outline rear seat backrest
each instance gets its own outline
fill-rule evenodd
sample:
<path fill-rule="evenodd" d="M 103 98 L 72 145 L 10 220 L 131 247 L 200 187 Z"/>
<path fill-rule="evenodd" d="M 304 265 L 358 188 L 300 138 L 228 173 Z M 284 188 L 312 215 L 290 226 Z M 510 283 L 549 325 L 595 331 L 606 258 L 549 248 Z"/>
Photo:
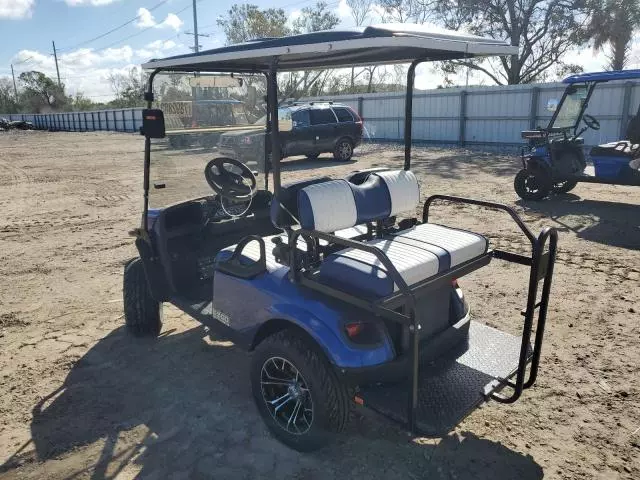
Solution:
<path fill-rule="evenodd" d="M 404 170 L 380 172 L 373 174 L 381 178 L 387 186 L 391 201 L 390 216 L 394 216 L 401 213 L 410 212 L 414 213 L 420 199 L 419 184 L 413 172 Z"/>
<path fill-rule="evenodd" d="M 401 170 L 372 173 L 362 185 L 355 185 L 344 180 L 335 180 L 319 184 L 306 186 L 298 193 L 298 208 L 302 229 L 330 232 L 386 218 L 405 212 L 414 212 L 419 200 L 419 189 L 417 180 L 413 172 Z"/>
<path fill-rule="evenodd" d="M 300 216 L 301 227 L 308 230 L 314 230 L 322 232 L 330 232 L 351 227 L 357 224 L 357 212 L 355 200 L 349 184 L 346 180 L 332 180 L 332 181 L 311 185 L 304 188 L 298 193 L 298 208 Z"/>

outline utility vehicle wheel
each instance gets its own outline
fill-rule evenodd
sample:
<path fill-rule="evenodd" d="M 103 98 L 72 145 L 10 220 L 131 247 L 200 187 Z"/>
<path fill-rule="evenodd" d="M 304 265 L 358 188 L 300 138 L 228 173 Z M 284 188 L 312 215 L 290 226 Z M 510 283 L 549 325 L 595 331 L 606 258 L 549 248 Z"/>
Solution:
<path fill-rule="evenodd" d="M 553 192 L 556 193 L 566 193 L 570 192 L 573 188 L 575 188 L 578 182 L 576 181 L 572 181 L 566 180 L 568 181 L 554 183 L 553 188 Z"/>
<path fill-rule="evenodd" d="M 333 155 L 335 160 L 342 161 L 347 161 L 351 160 L 353 153 L 353 146 L 351 140 L 344 138 L 339 140 L 336 144 Z"/>
<path fill-rule="evenodd" d="M 514 188 L 517 194 L 524 200 L 541 200 L 547 196 L 550 192 L 552 187 L 550 179 L 543 173 L 533 172 L 523 169 L 516 176 L 514 180 Z"/>
<path fill-rule="evenodd" d="M 326 358 L 315 346 L 296 331 L 283 330 L 266 339 L 257 347 L 252 359 L 250 378 L 255 402 L 264 421 L 274 436 L 281 442 L 298 451 L 310 451 L 318 449 L 330 441 L 333 435 L 341 431 L 347 423 L 350 404 L 346 386 L 341 383 Z"/>
<path fill-rule="evenodd" d="M 160 308 L 160 303 L 153 299 L 149 290 L 144 271 L 142 261 L 139 257 L 129 261 L 125 266 L 123 280 L 123 298 L 125 323 L 129 332 L 136 336 L 157 336 L 160 332 L 162 326 Z"/>

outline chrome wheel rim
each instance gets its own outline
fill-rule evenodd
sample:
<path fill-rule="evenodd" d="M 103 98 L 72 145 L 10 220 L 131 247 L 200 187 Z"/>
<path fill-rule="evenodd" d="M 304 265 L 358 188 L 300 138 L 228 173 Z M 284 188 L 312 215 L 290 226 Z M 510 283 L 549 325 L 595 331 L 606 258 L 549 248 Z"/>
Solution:
<path fill-rule="evenodd" d="M 349 159 L 352 153 L 352 148 L 350 143 L 345 141 L 340 144 L 339 149 L 340 158 L 344 160 Z"/>
<path fill-rule="evenodd" d="M 281 357 L 271 357 L 265 361 L 262 367 L 260 380 L 262 396 L 268 411 L 278 426 L 290 434 L 301 435 L 305 433 L 310 429 L 313 422 L 313 402 L 305 379 L 294 365 L 289 361 Z"/>

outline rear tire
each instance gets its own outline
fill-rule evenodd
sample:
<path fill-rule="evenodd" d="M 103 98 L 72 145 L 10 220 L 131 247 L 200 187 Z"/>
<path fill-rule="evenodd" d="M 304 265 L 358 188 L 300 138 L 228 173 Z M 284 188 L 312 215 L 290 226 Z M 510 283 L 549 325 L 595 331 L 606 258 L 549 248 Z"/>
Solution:
<path fill-rule="evenodd" d="M 346 138 L 342 138 L 336 143 L 333 154 L 335 160 L 345 162 L 350 161 L 353 155 L 353 144 L 350 139 Z"/>
<path fill-rule="evenodd" d="M 552 188 L 551 180 L 546 173 L 537 171 L 533 172 L 523 168 L 516 176 L 514 180 L 514 188 L 519 197 L 525 200 L 542 200 L 549 194 Z"/>
<path fill-rule="evenodd" d="M 314 344 L 297 331 L 286 329 L 268 337 L 257 347 L 252 359 L 250 378 L 254 399 L 259 412 L 270 431 L 277 439 L 289 447 L 302 452 L 313 451 L 327 444 L 335 434 L 343 430 L 348 420 L 350 403 L 346 385 L 338 379 L 337 375 L 326 358 Z"/>
<path fill-rule="evenodd" d="M 135 336 L 139 337 L 148 336 L 158 336 L 161 330 L 162 324 L 161 318 L 160 303 L 153 298 L 149 289 L 141 258 L 136 258 L 129 261 L 125 266 L 123 280 L 123 297 L 125 324 L 129 332 Z"/>

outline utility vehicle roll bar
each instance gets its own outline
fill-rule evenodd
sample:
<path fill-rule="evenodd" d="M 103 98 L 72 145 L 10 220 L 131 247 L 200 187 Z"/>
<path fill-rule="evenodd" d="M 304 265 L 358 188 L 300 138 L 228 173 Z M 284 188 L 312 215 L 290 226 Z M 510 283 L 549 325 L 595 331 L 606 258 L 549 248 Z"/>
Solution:
<path fill-rule="evenodd" d="M 501 403 L 513 403 L 520 397 L 524 389 L 530 388 L 537 378 L 552 278 L 557 249 L 558 233 L 553 227 L 547 227 L 536 237 L 512 208 L 502 204 L 444 195 L 433 195 L 426 200 L 423 209 L 423 223 L 428 223 L 430 207 L 436 201 L 446 201 L 473 205 L 505 212 L 511 217 L 532 246 L 532 256 L 498 249 L 489 250 L 484 254 L 414 285 L 407 285 L 388 257 L 381 249 L 350 239 L 340 237 L 327 233 L 301 229 L 291 231 L 289 237 L 289 275 L 291 280 L 311 289 L 369 311 L 381 317 L 408 327 L 410 338 L 409 358 L 411 365 L 410 377 L 411 387 L 408 403 L 408 426 L 411 433 L 415 431 L 418 403 L 419 353 L 419 326 L 415 312 L 416 298 L 420 297 L 490 263 L 493 258 L 530 267 L 528 290 L 521 344 L 517 367 L 508 376 L 493 381 L 485 387 L 484 396 Z M 317 280 L 318 270 L 312 267 L 305 270 L 295 249 L 299 237 L 310 237 L 317 241 L 321 240 L 374 255 L 384 267 L 388 276 L 399 289 L 383 299 L 367 301 L 323 284 Z M 539 308 L 533 349 L 530 344 L 534 325 L 534 312 Z M 511 387 L 514 391 L 507 396 L 498 393 L 505 387 Z M 540 302 L 537 301 L 539 281 L 544 280 Z M 528 377 L 526 376 L 528 363 L 531 363 Z"/>

